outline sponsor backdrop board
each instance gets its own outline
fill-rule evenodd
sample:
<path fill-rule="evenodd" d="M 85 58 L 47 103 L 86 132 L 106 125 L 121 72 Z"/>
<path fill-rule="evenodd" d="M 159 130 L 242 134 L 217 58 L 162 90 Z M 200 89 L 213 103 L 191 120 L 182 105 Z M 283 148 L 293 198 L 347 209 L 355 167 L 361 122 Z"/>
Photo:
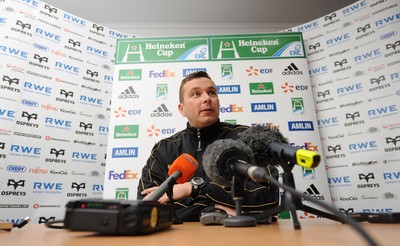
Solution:
<path fill-rule="evenodd" d="M 151 149 L 156 142 L 181 130 L 186 126 L 186 119 L 181 116 L 178 110 L 178 93 L 181 80 L 191 72 L 202 70 L 210 74 L 217 85 L 220 102 L 220 115 L 221 121 L 247 125 L 266 125 L 280 129 L 283 134 L 288 137 L 291 145 L 310 150 L 320 151 L 321 143 L 317 125 L 314 102 L 303 41 L 301 33 L 284 33 L 207 36 L 194 36 L 121 39 L 117 41 L 109 135 L 105 175 L 104 198 L 136 200 L 138 181 L 142 168 L 150 154 Z M 320 200 L 330 203 L 330 197 L 324 161 L 315 169 L 307 169 L 297 166 L 293 169 L 296 179 L 296 185 L 299 190 L 306 192 Z"/>
<path fill-rule="evenodd" d="M 311 22 L 286 30 L 296 32 L 301 31 L 303 34 L 318 121 L 316 129 L 320 131 L 322 146 L 320 150 L 324 153 L 329 185 L 334 206 L 344 212 L 400 212 L 399 196 L 400 170 L 400 119 L 399 115 L 400 87 L 400 2 L 395 0 L 381 1 L 368 1 L 364 0 L 355 3 Z"/>
<path fill-rule="evenodd" d="M 128 36 L 73 15 L 40 1 L 16 0 L 4 0 L 0 5 L 0 183 L 0 220 L 10 221 L 16 223 L 25 217 L 30 216 L 33 223 L 43 223 L 50 220 L 63 219 L 65 211 L 65 203 L 72 199 L 88 197 L 102 197 L 110 104 L 113 76 L 113 63 L 116 39 Z"/>

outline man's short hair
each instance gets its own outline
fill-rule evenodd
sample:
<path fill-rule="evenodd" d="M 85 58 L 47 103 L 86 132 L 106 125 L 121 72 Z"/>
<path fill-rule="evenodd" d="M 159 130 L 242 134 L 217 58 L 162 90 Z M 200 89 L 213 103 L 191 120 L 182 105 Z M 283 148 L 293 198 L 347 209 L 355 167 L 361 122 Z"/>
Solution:
<path fill-rule="evenodd" d="M 183 89 L 182 89 L 185 84 L 190 81 L 197 78 L 202 78 L 204 77 L 210 79 L 212 81 L 211 77 L 209 76 L 207 72 L 201 71 L 197 71 L 199 72 L 195 72 L 191 73 L 184 78 L 181 83 L 179 90 L 179 102 L 182 103 L 183 101 Z"/>

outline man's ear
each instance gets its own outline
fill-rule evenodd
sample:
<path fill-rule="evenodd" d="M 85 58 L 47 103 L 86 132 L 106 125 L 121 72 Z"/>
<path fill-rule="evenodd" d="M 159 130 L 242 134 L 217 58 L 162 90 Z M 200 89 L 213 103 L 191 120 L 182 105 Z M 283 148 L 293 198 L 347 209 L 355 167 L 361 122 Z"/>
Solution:
<path fill-rule="evenodd" d="M 186 115 L 184 111 L 184 107 L 182 103 L 179 103 L 178 105 L 178 109 L 180 113 L 184 118 Z"/>

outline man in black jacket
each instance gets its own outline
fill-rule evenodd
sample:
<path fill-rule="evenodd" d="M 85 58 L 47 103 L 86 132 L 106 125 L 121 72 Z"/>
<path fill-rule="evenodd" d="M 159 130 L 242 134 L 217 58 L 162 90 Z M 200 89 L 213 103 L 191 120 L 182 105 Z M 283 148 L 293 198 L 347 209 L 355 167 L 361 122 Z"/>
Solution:
<path fill-rule="evenodd" d="M 138 199 L 141 199 L 155 190 L 161 183 L 167 179 L 169 166 L 183 153 L 187 153 L 193 156 L 199 164 L 193 179 L 201 182 L 187 182 L 183 184 L 175 184 L 173 188 L 173 197 L 175 209 L 178 218 L 183 221 L 199 221 L 200 211 L 206 207 L 211 206 L 224 209 L 228 214 L 235 215 L 234 202 L 229 188 L 225 188 L 211 181 L 204 171 L 202 164 L 202 156 L 207 146 L 218 139 L 237 139 L 239 133 L 248 128 L 247 126 L 224 123 L 219 120 L 220 105 L 216 85 L 206 72 L 201 71 L 190 74 L 182 80 L 179 92 L 179 110 L 182 116 L 186 117 L 188 121 L 186 129 L 160 141 L 153 147 L 150 156 L 142 170 L 142 175 L 138 187 Z M 278 205 L 278 189 L 268 183 L 260 184 L 249 180 L 245 185 L 242 209 L 266 210 Z M 164 203 L 169 200 L 165 193 L 158 201 Z M 275 170 L 275 168 L 270 168 L 271 172 Z"/>

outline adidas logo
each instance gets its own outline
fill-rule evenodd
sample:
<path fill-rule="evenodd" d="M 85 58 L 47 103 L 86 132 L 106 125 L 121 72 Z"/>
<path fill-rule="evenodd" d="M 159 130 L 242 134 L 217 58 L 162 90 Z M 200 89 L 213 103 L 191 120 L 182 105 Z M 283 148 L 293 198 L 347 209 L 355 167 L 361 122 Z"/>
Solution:
<path fill-rule="evenodd" d="M 314 184 L 311 184 L 309 188 L 307 188 L 306 192 L 303 193 L 306 194 L 307 194 L 314 198 L 314 199 L 319 200 L 325 200 L 324 195 L 321 195 L 321 194 L 315 186 Z"/>
<path fill-rule="evenodd" d="M 172 117 L 172 113 L 170 112 L 169 111 L 165 104 L 164 103 L 162 104 L 149 115 L 152 117 Z"/>
<path fill-rule="evenodd" d="M 139 94 L 138 96 L 132 86 L 130 86 L 122 92 L 118 97 L 118 99 L 134 99 L 139 98 Z"/>
<path fill-rule="evenodd" d="M 303 73 L 304 72 L 300 71 L 294 63 L 291 63 L 287 68 L 286 67 L 282 73 L 284 75 L 302 75 Z"/>

